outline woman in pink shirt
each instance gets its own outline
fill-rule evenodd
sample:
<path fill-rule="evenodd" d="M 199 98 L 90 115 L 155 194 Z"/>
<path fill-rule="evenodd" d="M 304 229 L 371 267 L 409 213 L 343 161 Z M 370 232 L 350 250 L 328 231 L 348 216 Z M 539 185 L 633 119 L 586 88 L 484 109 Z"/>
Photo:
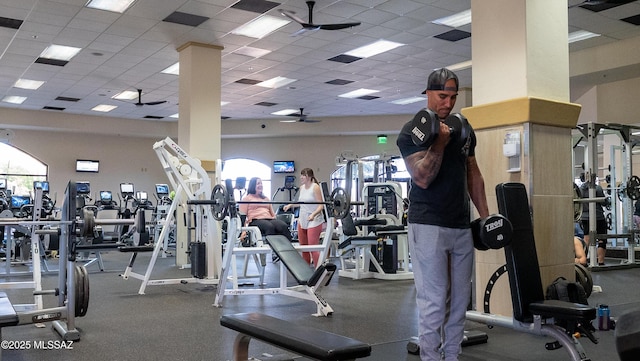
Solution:
<path fill-rule="evenodd" d="M 257 226 L 260 230 L 263 236 L 270 235 L 283 235 L 292 242 L 292 236 L 288 225 L 281 220 L 277 219 L 274 211 L 272 205 L 268 203 L 263 204 L 253 203 L 249 204 L 243 203 L 239 203 L 239 212 L 246 215 L 246 224 L 249 226 Z M 250 179 L 247 190 L 247 194 L 242 199 L 242 201 L 259 202 L 268 202 L 269 198 L 263 194 L 263 186 L 260 178 L 255 177 Z"/>

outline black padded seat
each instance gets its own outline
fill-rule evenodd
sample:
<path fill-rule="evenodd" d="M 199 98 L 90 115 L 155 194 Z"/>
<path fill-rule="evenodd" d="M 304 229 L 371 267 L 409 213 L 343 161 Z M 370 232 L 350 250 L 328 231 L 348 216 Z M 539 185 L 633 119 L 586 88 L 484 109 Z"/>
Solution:
<path fill-rule="evenodd" d="M 640 360 L 640 344 L 639 340 L 640 336 L 640 308 L 636 308 L 636 309 L 625 312 L 618 317 L 615 329 L 615 338 L 616 348 L 621 361 L 635 361 Z"/>
<path fill-rule="evenodd" d="M 304 285 L 313 287 L 320 279 L 324 271 L 335 272 L 336 266 L 330 263 L 322 265 L 315 270 L 303 259 L 298 250 L 295 249 L 290 241 L 285 236 L 279 235 L 270 235 L 266 237 L 266 241 L 298 283 L 300 285 Z"/>
<path fill-rule="evenodd" d="M 315 360 L 330 361 L 352 360 L 369 356 L 371 352 L 370 345 L 357 340 L 314 328 L 301 324 L 297 324 L 259 313 L 240 313 L 242 314 L 223 315 L 220 320 L 220 324 L 243 334 Z"/>
<path fill-rule="evenodd" d="M 511 222 L 513 229 L 512 242 L 504 248 L 513 306 L 513 318 L 519 321 L 531 323 L 536 315 L 549 318 L 553 317 L 556 321 L 561 320 L 585 324 L 596 318 L 596 309 L 591 306 L 556 300 L 545 300 L 542 284 L 527 193 L 524 185 L 520 183 L 504 183 L 496 185 L 496 190 L 499 212 Z"/>
<path fill-rule="evenodd" d="M 125 246 L 119 245 L 121 246 L 117 247 L 119 251 L 124 253 L 141 252 L 150 252 L 154 250 L 154 246 L 153 245 L 145 246 Z"/>

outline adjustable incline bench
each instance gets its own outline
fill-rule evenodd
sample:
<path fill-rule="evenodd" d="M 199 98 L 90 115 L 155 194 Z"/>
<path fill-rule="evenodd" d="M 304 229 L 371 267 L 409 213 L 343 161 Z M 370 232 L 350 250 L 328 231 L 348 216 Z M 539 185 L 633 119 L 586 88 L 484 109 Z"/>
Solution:
<path fill-rule="evenodd" d="M 513 229 L 512 243 L 504 247 L 513 308 L 513 318 L 474 311 L 467 311 L 467 319 L 493 326 L 509 327 L 515 330 L 554 338 L 556 342 L 546 344 L 546 349 L 553 350 L 563 346 L 574 361 L 590 361 L 574 333 L 582 330 L 594 343 L 598 343 L 593 336 L 581 326 L 587 324 L 596 317 L 596 310 L 592 306 L 556 300 L 545 300 L 540 273 L 526 188 L 521 183 L 503 183 L 496 186 L 499 213 L 505 216 L 511 222 Z M 567 326 L 563 328 L 554 323 L 554 321 L 563 321 Z"/>

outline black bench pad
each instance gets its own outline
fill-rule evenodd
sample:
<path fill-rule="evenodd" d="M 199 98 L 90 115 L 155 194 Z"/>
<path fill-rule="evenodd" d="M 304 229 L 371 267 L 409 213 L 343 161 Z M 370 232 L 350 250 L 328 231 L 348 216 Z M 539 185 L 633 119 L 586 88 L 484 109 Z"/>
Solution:
<path fill-rule="evenodd" d="M 299 325 L 263 314 L 257 313 L 240 313 L 242 314 L 223 315 L 220 320 L 221 325 L 257 339 L 304 356 L 323 361 L 331 361 L 350 360 L 369 356 L 371 352 L 371 346 L 357 340 L 303 325 Z"/>
<path fill-rule="evenodd" d="M 534 302 L 529 304 L 529 310 L 532 314 L 539 315 L 543 317 L 552 317 L 558 320 L 567 320 L 569 321 L 574 320 L 578 321 L 583 320 L 589 321 L 596 318 L 596 309 L 588 305 L 557 300 L 545 300 L 540 302 Z"/>
<path fill-rule="evenodd" d="M 0 292 L 0 328 L 8 326 L 14 326 L 18 324 L 19 320 L 18 316 L 13 306 L 7 296 L 5 292 Z"/>
<path fill-rule="evenodd" d="M 147 252 L 154 251 L 154 247 L 155 246 L 152 245 L 148 246 L 122 246 L 118 247 L 118 251 L 126 253 L 131 252 Z"/>

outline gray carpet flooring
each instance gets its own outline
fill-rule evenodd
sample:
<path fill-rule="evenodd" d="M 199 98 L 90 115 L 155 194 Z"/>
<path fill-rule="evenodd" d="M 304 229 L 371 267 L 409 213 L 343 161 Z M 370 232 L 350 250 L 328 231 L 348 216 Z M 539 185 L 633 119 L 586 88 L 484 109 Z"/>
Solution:
<path fill-rule="evenodd" d="M 226 313 L 259 312 L 355 338 L 372 345 L 372 355 L 362 360 L 388 361 L 420 359 L 406 351 L 407 341 L 417 333 L 414 281 L 356 280 L 335 276 L 322 294 L 335 311 L 331 317 L 312 317 L 316 305 L 310 301 L 279 295 L 262 295 L 226 296 L 222 308 L 214 307 L 215 287 L 201 284 L 178 284 L 147 287 L 145 295 L 138 295 L 140 281 L 134 279 L 124 280 L 119 277 L 129 261 L 129 254 L 111 252 L 103 255 L 106 271 L 100 271 L 95 263 L 89 267 L 90 303 L 86 316 L 75 320 L 82 338 L 71 345 L 72 349 L 52 349 L 2 350 L 2 360 L 110 360 L 204 360 L 223 361 L 231 359 L 235 332 L 219 325 L 219 317 Z M 488 343 L 464 347 L 460 360 L 569 360 L 567 352 L 562 349 L 551 351 L 545 350 L 544 345 L 549 339 L 498 327 L 490 328 L 470 321 L 467 328 L 487 332 Z M 593 272 L 594 283 L 602 287 L 603 293 L 594 293 L 588 301 L 593 305 L 608 303 L 613 318 L 629 309 L 640 306 L 640 268 Z M 29 341 L 33 346 L 35 341 L 60 341 L 59 335 L 53 331 L 50 322 L 42 325 L 21 325 L 2 329 L 2 340 Z M 613 331 L 599 332 L 597 346 L 584 338 L 581 343 L 592 360 L 617 360 Z M 189 271 L 175 268 L 173 258 L 158 259 L 152 279 L 189 277 Z M 268 355 L 287 354 L 297 360 L 304 359 L 268 345 L 252 340 L 249 355 L 269 361 Z M 34 302 L 28 290 L 4 289 L 14 304 Z M 278 267 L 269 263 L 267 267 L 267 279 L 270 284 L 277 283 Z M 138 272 L 143 272 L 151 254 L 140 254 L 136 262 Z M 57 273 L 43 275 L 44 288 L 56 285 Z M 56 303 L 52 296 L 45 296 L 45 308 Z M 10 281 L 20 281 L 25 277 L 10 277 Z M 50 260 L 50 266 L 57 269 L 57 262 Z M 0 271 L 4 270 L 4 262 L 0 262 Z M 11 269 L 20 270 L 21 266 L 15 266 Z"/>

